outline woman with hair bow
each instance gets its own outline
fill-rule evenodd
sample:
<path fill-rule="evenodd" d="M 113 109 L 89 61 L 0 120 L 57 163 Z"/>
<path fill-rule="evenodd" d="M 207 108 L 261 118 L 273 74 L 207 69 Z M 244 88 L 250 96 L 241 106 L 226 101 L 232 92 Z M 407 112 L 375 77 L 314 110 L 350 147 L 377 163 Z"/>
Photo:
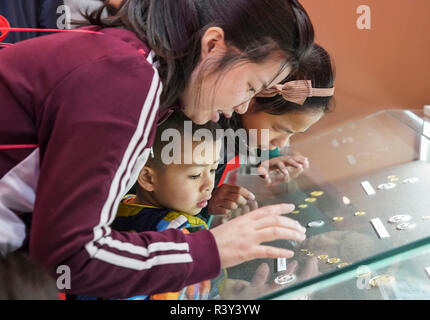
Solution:
<path fill-rule="evenodd" d="M 119 232 L 111 228 L 121 199 L 136 181 L 139 173 L 149 158 L 157 127 L 175 109 L 180 109 L 195 123 L 217 122 L 221 115 L 231 117 L 234 112 L 242 114 L 247 111 L 250 100 L 261 90 L 279 83 L 295 70 L 313 45 L 314 31 L 308 15 L 298 0 L 126 0 L 107 17 L 103 16 L 108 2 L 87 17 L 89 26 L 73 32 L 65 32 L 24 41 L 0 51 L 0 241 L 6 254 L 22 246 L 28 240 L 30 256 L 55 276 L 58 267 L 67 266 L 70 270 L 70 287 L 65 289 L 65 293 L 116 298 L 176 291 L 189 285 L 216 277 L 220 270 L 255 258 L 292 257 L 293 251 L 261 244 L 278 239 L 304 241 L 306 229 L 295 220 L 280 215 L 293 211 L 294 205 L 282 204 L 260 208 L 216 228 L 184 234 L 179 230 L 171 229 L 160 232 Z M 21 222 L 22 214 L 31 212 L 30 233 Z"/>

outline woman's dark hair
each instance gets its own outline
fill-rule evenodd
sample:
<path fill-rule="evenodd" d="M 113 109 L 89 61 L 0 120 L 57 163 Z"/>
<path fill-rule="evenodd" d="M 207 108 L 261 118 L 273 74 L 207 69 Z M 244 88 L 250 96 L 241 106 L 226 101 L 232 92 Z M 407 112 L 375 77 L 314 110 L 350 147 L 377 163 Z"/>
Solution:
<path fill-rule="evenodd" d="M 118 10 L 109 6 L 108 1 L 98 10 L 85 16 L 90 24 L 106 27 L 123 27 L 134 32 L 156 53 L 159 64 L 158 70 L 163 81 L 163 92 L 161 98 L 161 107 L 169 107 L 174 105 L 183 91 L 199 61 L 201 52 L 201 37 L 208 28 L 216 26 L 223 29 L 226 42 L 230 49 L 216 66 L 216 70 L 224 70 L 238 62 L 248 60 L 255 63 L 263 62 L 272 53 L 277 49 L 286 54 L 287 60 L 283 68 L 288 64 L 295 70 L 303 59 L 307 56 L 314 39 L 314 30 L 308 15 L 300 3 L 296 0 L 125 0 Z M 102 13 L 107 7 L 110 14 L 107 18 L 102 18 Z"/>
<path fill-rule="evenodd" d="M 332 88 L 334 85 L 335 76 L 333 67 L 329 53 L 318 44 L 314 44 L 312 51 L 301 64 L 298 72 L 287 77 L 283 82 L 284 83 L 296 80 L 311 80 L 313 88 Z M 311 97 L 307 98 L 304 104 L 300 105 L 286 100 L 279 95 L 278 96 L 267 98 L 257 97 L 251 107 L 251 112 L 265 112 L 270 114 L 279 115 L 290 112 L 299 111 L 308 112 L 310 109 L 327 111 L 330 109 L 333 96 L 325 97 Z"/>

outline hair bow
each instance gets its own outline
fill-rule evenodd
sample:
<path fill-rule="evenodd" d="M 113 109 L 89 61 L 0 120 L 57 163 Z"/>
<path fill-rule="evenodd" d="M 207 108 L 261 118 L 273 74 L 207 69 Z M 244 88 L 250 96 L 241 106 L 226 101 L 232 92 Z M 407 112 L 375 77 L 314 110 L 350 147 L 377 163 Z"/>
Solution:
<path fill-rule="evenodd" d="M 264 90 L 257 94 L 257 97 L 273 97 L 277 95 L 281 95 L 285 100 L 301 105 L 303 105 L 307 98 L 312 97 L 324 97 L 333 96 L 335 88 L 312 88 L 312 82 L 309 80 L 297 80 L 288 82 L 284 84 L 276 85 L 273 87 Z"/>

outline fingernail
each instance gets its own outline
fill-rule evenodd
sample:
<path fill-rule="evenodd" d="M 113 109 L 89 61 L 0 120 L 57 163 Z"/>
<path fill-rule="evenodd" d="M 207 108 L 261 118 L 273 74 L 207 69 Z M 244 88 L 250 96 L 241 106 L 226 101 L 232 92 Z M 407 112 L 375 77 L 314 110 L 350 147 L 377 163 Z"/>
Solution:
<path fill-rule="evenodd" d="M 293 251 L 289 251 L 285 253 L 284 257 L 287 258 L 292 258 L 294 256 L 294 252 Z"/>

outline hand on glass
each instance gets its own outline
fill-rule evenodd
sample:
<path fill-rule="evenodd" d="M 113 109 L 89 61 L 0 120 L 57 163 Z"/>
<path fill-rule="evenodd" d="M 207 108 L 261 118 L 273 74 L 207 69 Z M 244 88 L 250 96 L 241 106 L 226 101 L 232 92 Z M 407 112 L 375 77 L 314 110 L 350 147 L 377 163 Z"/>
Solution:
<path fill-rule="evenodd" d="M 296 169 L 295 170 L 293 178 L 297 176 L 303 172 L 303 170 L 309 168 L 309 159 L 301 155 L 285 155 L 279 157 L 273 158 L 262 162 L 257 169 L 259 174 L 265 179 L 268 184 L 272 184 L 272 179 L 270 176 L 270 172 L 275 171 L 279 172 L 282 178 L 282 182 L 287 182 L 291 179 L 291 175 L 288 169 L 288 167 Z"/>
<path fill-rule="evenodd" d="M 258 209 L 259 206 L 257 201 L 255 200 L 250 200 L 244 205 L 240 205 L 235 209 L 231 210 L 228 214 L 223 217 L 223 223 L 225 223 L 230 220 L 237 217 L 250 212 L 256 209 Z"/>
<path fill-rule="evenodd" d="M 210 200 L 208 206 L 208 213 L 216 215 L 226 215 L 230 213 L 237 208 L 242 205 L 246 205 L 249 200 L 255 200 L 255 195 L 245 188 L 235 185 L 223 184 L 215 189 L 212 194 L 212 198 Z"/>
<path fill-rule="evenodd" d="M 278 204 L 259 208 L 233 219 L 210 230 L 214 236 L 218 249 L 221 261 L 221 267 L 226 268 L 251 260 L 259 258 L 274 258 L 281 257 L 290 258 L 294 255 L 293 251 L 266 245 L 261 245 L 261 243 L 277 240 L 291 240 L 300 242 L 306 240 L 306 229 L 296 221 L 281 215 L 294 211 L 294 205 L 290 204 Z"/>

